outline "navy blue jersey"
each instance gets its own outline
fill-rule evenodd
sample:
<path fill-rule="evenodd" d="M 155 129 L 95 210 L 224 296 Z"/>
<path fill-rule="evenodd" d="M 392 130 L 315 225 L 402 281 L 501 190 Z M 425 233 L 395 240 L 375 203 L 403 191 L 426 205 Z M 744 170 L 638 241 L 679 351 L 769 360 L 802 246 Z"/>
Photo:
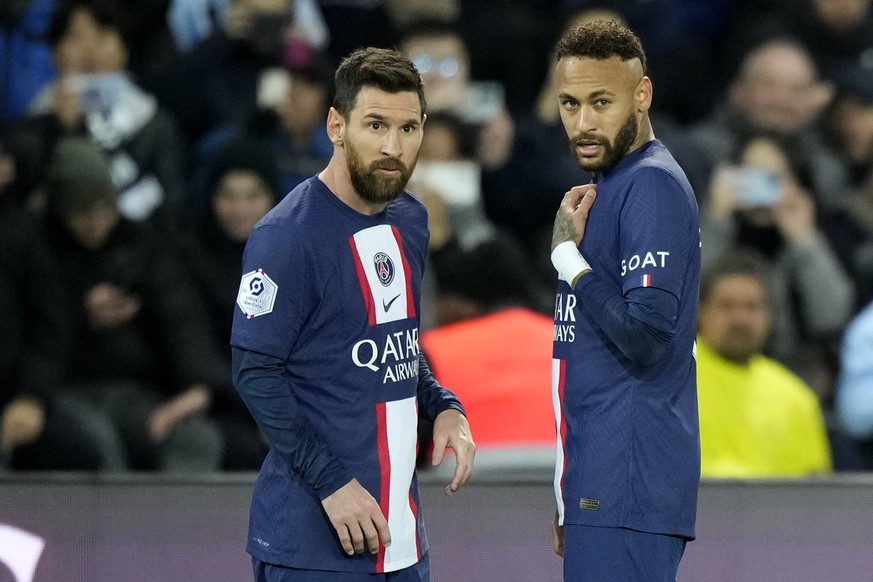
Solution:
<path fill-rule="evenodd" d="M 594 271 L 582 277 L 575 291 L 561 280 L 556 299 L 553 372 L 553 397 L 559 434 L 555 486 L 561 523 L 628 528 L 646 532 L 680 535 L 693 539 L 700 466 L 694 347 L 700 264 L 700 242 L 697 201 L 683 171 L 660 141 L 654 140 L 625 156 L 613 170 L 597 179 L 597 198 L 590 213 L 580 251 Z M 619 297 L 644 286 L 668 292 L 679 301 L 675 333 L 662 357 L 643 366 L 629 359 L 584 308 L 586 279 L 594 277 Z"/>
<path fill-rule="evenodd" d="M 295 442 L 273 443 L 256 484 L 251 507 L 248 552 L 262 561 L 299 568 L 359 572 L 389 572 L 415 564 L 427 550 L 414 471 L 419 407 L 429 407 L 421 392 L 418 333 L 420 285 L 428 239 L 426 211 L 407 191 L 373 217 L 355 212 L 336 197 L 316 176 L 301 184 L 258 223 L 248 240 L 231 342 L 234 347 L 284 360 L 284 389 L 292 394 L 317 438 L 377 500 L 389 523 L 393 544 L 376 555 L 346 556 L 312 486 L 280 451 L 293 448 Z M 294 436 L 275 431 L 276 438 L 293 440 Z M 238 386 L 245 399 L 250 387 Z"/>

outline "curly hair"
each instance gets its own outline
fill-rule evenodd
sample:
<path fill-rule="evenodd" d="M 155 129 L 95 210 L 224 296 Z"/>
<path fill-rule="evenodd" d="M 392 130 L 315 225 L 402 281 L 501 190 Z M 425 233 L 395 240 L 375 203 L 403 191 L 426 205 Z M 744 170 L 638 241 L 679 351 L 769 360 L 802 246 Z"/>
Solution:
<path fill-rule="evenodd" d="M 640 40 L 630 29 L 612 20 L 596 20 L 582 25 L 567 32 L 561 37 L 556 46 L 557 61 L 569 57 L 587 57 L 599 60 L 605 60 L 615 56 L 624 61 L 636 58 L 640 60 L 644 76 L 646 72 L 646 56 Z"/>

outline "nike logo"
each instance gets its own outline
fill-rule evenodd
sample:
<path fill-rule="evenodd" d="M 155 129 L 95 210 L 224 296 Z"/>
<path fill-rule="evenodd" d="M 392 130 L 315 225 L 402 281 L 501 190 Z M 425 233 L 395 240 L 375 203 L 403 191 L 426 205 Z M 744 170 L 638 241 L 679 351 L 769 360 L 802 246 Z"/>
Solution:
<path fill-rule="evenodd" d="M 386 303 L 384 299 L 383 300 L 383 307 L 385 312 L 387 313 L 390 309 L 392 305 L 400 296 L 400 294 L 397 294 L 396 296 Z"/>

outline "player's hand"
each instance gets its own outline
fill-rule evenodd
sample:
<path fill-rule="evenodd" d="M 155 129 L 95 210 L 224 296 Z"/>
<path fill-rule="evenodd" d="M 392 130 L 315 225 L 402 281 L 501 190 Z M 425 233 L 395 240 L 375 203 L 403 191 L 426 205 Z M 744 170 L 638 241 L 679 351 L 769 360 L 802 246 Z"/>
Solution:
<path fill-rule="evenodd" d="M 565 242 L 572 241 L 578 246 L 583 239 L 589 213 L 596 199 L 596 184 L 587 184 L 571 188 L 564 196 L 555 219 L 552 239 L 551 250 Z"/>
<path fill-rule="evenodd" d="M 444 491 L 446 495 L 450 495 L 456 491 L 468 481 L 472 473 L 475 454 L 475 446 L 466 416 L 456 409 L 448 409 L 439 414 L 434 422 L 432 463 L 435 467 L 442 462 L 446 448 L 453 448 L 456 459 L 456 467 L 451 481 Z"/>
<path fill-rule="evenodd" d="M 376 554 L 380 548 L 380 543 L 386 547 L 391 545 L 391 537 L 388 524 L 375 499 L 355 478 L 321 501 L 322 505 L 337 533 L 344 551 L 347 555 L 362 554 L 365 550 L 365 544 L 371 553 Z"/>
<path fill-rule="evenodd" d="M 564 553 L 564 527 L 559 525 L 558 524 L 558 515 L 556 511 L 553 519 L 552 526 L 552 531 L 553 547 L 556 554 L 563 557 Z"/>

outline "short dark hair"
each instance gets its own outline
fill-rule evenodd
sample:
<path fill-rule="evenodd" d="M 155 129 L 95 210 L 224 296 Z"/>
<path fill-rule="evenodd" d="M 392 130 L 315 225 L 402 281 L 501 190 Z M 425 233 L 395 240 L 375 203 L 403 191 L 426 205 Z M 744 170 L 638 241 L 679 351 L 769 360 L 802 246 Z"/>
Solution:
<path fill-rule="evenodd" d="M 566 32 L 559 40 L 556 47 L 556 56 L 558 60 L 569 57 L 587 57 L 599 60 L 606 60 L 612 57 L 616 56 L 625 61 L 635 58 L 639 59 L 642 66 L 643 74 L 646 74 L 646 55 L 640 40 L 632 30 L 612 20 L 596 20 L 581 25 Z"/>
<path fill-rule="evenodd" d="M 52 15 L 46 33 L 46 41 L 52 49 L 56 48 L 68 31 L 74 12 L 81 10 L 87 11 L 101 28 L 115 31 L 126 45 L 125 35 L 127 22 L 125 21 L 118 3 L 114 0 L 67 0 L 58 4 Z"/>
<path fill-rule="evenodd" d="M 714 287 L 724 278 L 734 276 L 748 276 L 756 279 L 761 283 L 769 303 L 770 295 L 770 285 L 764 260 L 759 254 L 751 250 L 739 249 L 727 254 L 704 270 L 701 276 L 699 294 L 700 303 L 705 302 L 709 297 Z"/>
<path fill-rule="evenodd" d="M 345 118 L 355 106 L 358 94 L 364 86 L 371 86 L 390 93 L 396 93 L 409 91 L 418 93 L 422 115 L 426 114 L 426 102 L 423 83 L 420 75 L 412 62 L 395 50 L 369 47 L 354 51 L 342 61 L 335 75 L 335 84 L 336 90 L 333 106 Z"/>

